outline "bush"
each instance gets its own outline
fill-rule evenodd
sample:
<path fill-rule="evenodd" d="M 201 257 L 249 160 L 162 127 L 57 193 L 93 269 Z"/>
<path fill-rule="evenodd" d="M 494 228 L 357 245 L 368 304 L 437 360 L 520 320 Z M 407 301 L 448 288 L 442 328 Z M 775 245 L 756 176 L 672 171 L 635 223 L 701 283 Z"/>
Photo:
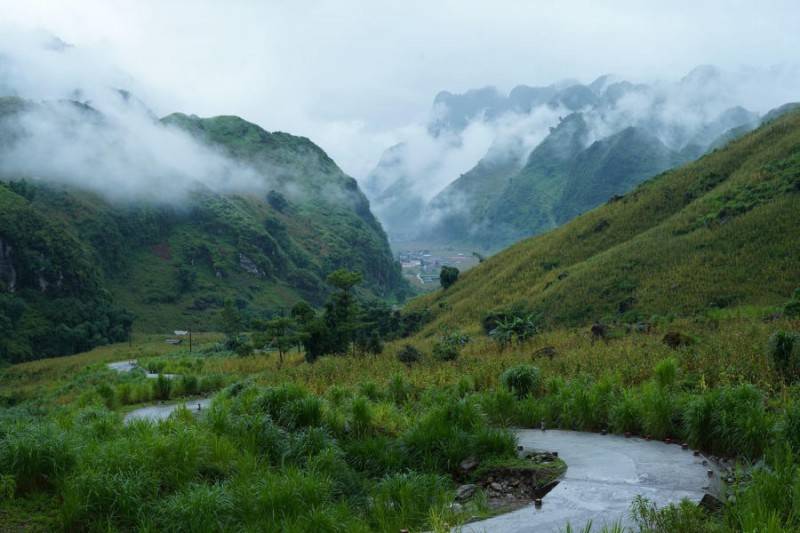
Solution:
<path fill-rule="evenodd" d="M 377 531 L 398 531 L 411 528 L 423 530 L 431 510 L 441 508 L 452 502 L 452 496 L 449 490 L 449 482 L 443 477 L 436 475 L 409 472 L 389 475 L 379 482 L 373 494 L 373 500 L 370 510 L 370 520 Z"/>
<path fill-rule="evenodd" d="M 519 399 L 529 395 L 538 395 L 541 389 L 541 382 L 540 371 L 538 367 L 531 365 L 518 365 L 509 368 L 504 371 L 500 377 L 501 382 L 505 388 L 514 393 Z"/>
<path fill-rule="evenodd" d="M 515 452 L 515 438 L 509 431 L 490 428 L 477 403 L 468 399 L 452 400 L 435 407 L 420 417 L 417 421 L 402 437 L 412 467 L 424 471 L 443 472 L 454 471 L 461 461 L 470 456 L 489 458 L 493 456 L 512 456 Z"/>
<path fill-rule="evenodd" d="M 795 332 L 777 331 L 770 336 L 768 343 L 768 353 L 773 365 L 778 373 L 786 380 L 792 381 L 800 377 L 800 334 Z"/>
<path fill-rule="evenodd" d="M 440 284 L 445 290 L 452 286 L 456 282 L 458 278 L 460 273 L 459 269 L 455 268 L 456 267 L 443 266 L 440 272 Z"/>
<path fill-rule="evenodd" d="M 172 384 L 171 380 L 162 374 L 159 374 L 153 382 L 153 395 L 155 399 L 164 401 L 164 400 L 169 400 L 172 388 Z"/>
<path fill-rule="evenodd" d="M 750 459 L 756 459 L 763 453 L 770 440 L 772 423 L 766 411 L 763 395 L 757 388 L 750 384 L 712 390 L 691 399 L 684 409 L 684 426 L 687 439 L 691 445 L 721 455 L 741 455 Z"/>
<path fill-rule="evenodd" d="M 659 387 L 664 388 L 672 387 L 674 384 L 676 379 L 678 367 L 678 361 L 674 358 L 667 358 L 657 363 L 654 369 L 654 378 Z"/>
<path fill-rule="evenodd" d="M 234 529 L 234 514 L 236 510 L 234 505 L 233 498 L 223 485 L 192 484 L 182 490 L 167 497 L 157 505 L 154 515 L 155 530 L 166 531 L 200 533 L 207 531 L 225 531 Z"/>
<path fill-rule="evenodd" d="M 410 366 L 420 360 L 422 356 L 421 352 L 413 346 L 407 343 L 397 354 L 397 359 L 402 363 L 408 366 Z"/>
<path fill-rule="evenodd" d="M 791 299 L 784 307 L 784 313 L 786 317 L 791 318 L 800 318 L 800 288 L 796 288 Z"/>
<path fill-rule="evenodd" d="M 193 375 L 185 375 L 181 377 L 180 384 L 180 388 L 184 395 L 195 395 L 199 393 L 199 383 L 197 377 Z"/>
<path fill-rule="evenodd" d="M 28 421 L 24 424 L 10 428 L 5 435 L 0 434 L 0 473 L 13 476 L 18 491 L 25 492 L 32 490 L 52 488 L 74 465 L 76 457 L 64 431 L 50 423 Z"/>
<path fill-rule="evenodd" d="M 457 330 L 449 331 L 445 330 L 433 347 L 433 355 L 437 360 L 444 361 L 451 361 L 457 359 L 460 354 L 461 350 L 469 341 L 469 337 Z"/>
<path fill-rule="evenodd" d="M 433 344 L 433 357 L 440 361 L 452 361 L 458 358 L 460 354 L 460 348 L 456 345 L 451 344 L 439 341 Z"/>

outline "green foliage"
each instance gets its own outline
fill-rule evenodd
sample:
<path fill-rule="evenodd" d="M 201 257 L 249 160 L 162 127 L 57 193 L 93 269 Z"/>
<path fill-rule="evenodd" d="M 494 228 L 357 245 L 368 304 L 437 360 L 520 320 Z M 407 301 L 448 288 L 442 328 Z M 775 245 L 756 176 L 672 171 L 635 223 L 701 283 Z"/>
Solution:
<path fill-rule="evenodd" d="M 637 496 L 631 506 L 631 515 L 642 533 L 703 533 L 717 530 L 708 515 L 703 508 L 688 500 L 684 500 L 677 504 L 671 504 L 660 508 L 642 496 Z"/>
<path fill-rule="evenodd" d="M 442 509 L 452 501 L 451 493 L 448 482 L 443 476 L 410 472 L 394 474 L 387 476 L 378 483 L 370 510 L 370 516 L 375 529 L 382 531 L 397 531 L 410 528 L 423 528 L 427 522 L 431 509 Z"/>
<path fill-rule="evenodd" d="M 442 288 L 446 290 L 454 284 L 458 279 L 460 272 L 456 267 L 443 266 L 440 272 L 440 284 Z"/>
<path fill-rule="evenodd" d="M 456 360 L 459 356 L 463 347 L 470 341 L 469 337 L 458 330 L 444 330 L 438 341 L 433 344 L 433 357 L 440 361 L 451 361 Z"/>
<path fill-rule="evenodd" d="M 541 380 L 540 371 L 538 367 L 531 365 L 519 365 L 509 368 L 504 371 L 500 377 L 500 380 L 504 387 L 515 394 L 520 398 L 531 395 L 537 395 L 541 389 Z"/>
<path fill-rule="evenodd" d="M 13 476 L 17 490 L 23 493 L 33 490 L 51 488 L 59 482 L 62 478 L 75 464 L 75 455 L 65 432 L 53 424 L 40 421 L 27 420 L 14 426 L 0 431 L 0 474 Z"/>
<path fill-rule="evenodd" d="M 490 330 L 489 335 L 503 348 L 509 347 L 512 343 L 521 344 L 533 337 L 540 329 L 540 318 L 533 314 L 521 315 L 513 314 L 509 316 L 497 317 L 494 327 Z"/>
<path fill-rule="evenodd" d="M 402 438 L 410 459 L 426 471 L 454 471 L 460 462 L 470 456 L 513 456 L 515 443 L 513 435 L 505 430 L 490 428 L 476 401 L 465 400 L 451 400 L 443 405 L 434 408 L 419 419 Z"/>
<path fill-rule="evenodd" d="M 158 400 L 164 401 L 169 399 L 172 389 L 172 380 L 163 374 L 158 374 L 157 378 L 153 382 L 153 397 Z"/>
<path fill-rule="evenodd" d="M 409 367 L 418 361 L 423 357 L 420 351 L 412 345 L 406 343 L 397 353 L 397 360 Z"/>
<path fill-rule="evenodd" d="M 782 377 L 788 381 L 793 381 L 800 378 L 800 333 L 784 331 L 777 331 L 770 336 L 767 349 L 773 366 Z"/>
<path fill-rule="evenodd" d="M 674 386 L 678 370 L 678 361 L 674 358 L 668 358 L 658 362 L 654 368 L 654 378 L 659 387 L 664 388 L 669 388 Z"/>
<path fill-rule="evenodd" d="M 794 292 L 792 297 L 789 302 L 786 303 L 784 307 L 784 313 L 787 317 L 792 318 L 800 318 L 800 288 L 796 288 Z"/>

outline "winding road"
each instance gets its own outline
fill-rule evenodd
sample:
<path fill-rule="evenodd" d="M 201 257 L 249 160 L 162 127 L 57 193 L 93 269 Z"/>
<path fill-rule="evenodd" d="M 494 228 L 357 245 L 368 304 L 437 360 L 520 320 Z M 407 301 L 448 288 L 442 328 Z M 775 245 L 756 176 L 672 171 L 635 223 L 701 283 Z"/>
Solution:
<path fill-rule="evenodd" d="M 185 407 L 193 413 L 200 413 L 209 406 L 211 402 L 211 398 L 203 398 L 201 399 L 175 403 L 148 406 L 136 409 L 126 414 L 123 420 L 126 424 L 134 420 L 147 420 L 156 421 L 166 419 L 176 410 L 180 407 Z M 107 365 L 109 369 L 122 373 L 130 372 L 135 369 L 139 368 L 137 360 L 130 360 L 111 363 Z M 151 373 L 146 373 L 146 377 L 152 379 L 156 379 L 159 374 Z M 163 374 L 163 376 L 169 379 L 180 377 L 175 374 Z"/>
<path fill-rule="evenodd" d="M 717 477 L 716 471 L 710 480 L 708 474 L 709 466 L 703 466 L 704 458 L 673 444 L 621 436 L 558 430 L 518 430 L 517 435 L 519 444 L 528 449 L 557 451 L 567 465 L 565 476 L 555 488 L 543 498 L 541 507 L 529 506 L 513 512 L 465 525 L 460 530 L 466 533 L 521 533 L 540 532 L 544 533 L 564 531 L 568 523 L 578 532 L 591 521 L 593 531 L 600 531 L 604 525 L 612 525 L 618 521 L 627 528 L 634 525 L 629 515 L 631 503 L 638 494 L 645 497 L 660 507 L 686 498 L 698 503 Z"/>
<path fill-rule="evenodd" d="M 557 451 L 567 465 L 567 471 L 558 485 L 544 497 L 541 508 L 531 505 L 513 512 L 465 525 L 457 530 L 466 533 L 544 533 L 564 531 L 568 523 L 579 531 L 591 521 L 593 531 L 600 531 L 604 525 L 619 523 L 625 527 L 634 526 L 629 514 L 631 503 L 637 495 L 643 496 L 660 507 L 686 499 L 697 502 L 718 483 L 716 470 L 709 478 L 709 466 L 703 465 L 706 459 L 676 445 L 622 436 L 559 430 L 517 430 L 518 443 L 525 449 Z M 204 411 L 211 402 L 210 397 L 198 400 L 143 407 L 130 412 L 125 417 L 125 423 L 142 419 L 155 421 L 165 419 L 182 405 L 195 413 Z M 121 372 L 129 372 L 138 367 L 136 360 L 108 364 L 109 368 Z"/>

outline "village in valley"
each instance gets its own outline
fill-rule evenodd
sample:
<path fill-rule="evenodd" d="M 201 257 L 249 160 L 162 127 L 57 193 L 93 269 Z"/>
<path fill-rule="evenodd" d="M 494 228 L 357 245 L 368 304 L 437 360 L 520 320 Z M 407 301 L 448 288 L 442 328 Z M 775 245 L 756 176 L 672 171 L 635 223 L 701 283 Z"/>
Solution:
<path fill-rule="evenodd" d="M 439 287 L 439 277 L 442 267 L 447 266 L 458 268 L 461 273 L 473 267 L 483 260 L 483 256 L 472 251 L 447 247 L 436 248 L 432 246 L 418 245 L 408 247 L 396 252 L 395 257 L 401 264 L 403 276 L 416 287 L 429 291 Z"/>

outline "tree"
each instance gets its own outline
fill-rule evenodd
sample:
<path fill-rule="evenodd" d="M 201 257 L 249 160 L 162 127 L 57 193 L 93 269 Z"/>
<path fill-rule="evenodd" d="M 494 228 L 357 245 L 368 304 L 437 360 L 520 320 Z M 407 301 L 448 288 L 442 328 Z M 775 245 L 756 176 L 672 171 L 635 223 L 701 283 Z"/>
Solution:
<path fill-rule="evenodd" d="M 458 268 L 446 266 L 443 266 L 440 272 L 440 283 L 443 288 L 447 289 L 454 284 L 457 280 L 460 272 Z"/>
<path fill-rule="evenodd" d="M 361 273 L 347 270 L 348 269 L 341 268 L 328 275 L 326 280 L 328 284 L 336 288 L 349 295 L 351 289 L 362 281 L 363 277 Z"/>
<path fill-rule="evenodd" d="M 291 317 L 300 325 L 304 325 L 308 323 L 316 317 L 316 312 L 306 301 L 300 301 L 293 306 L 290 312 Z"/>
<path fill-rule="evenodd" d="M 288 317 L 278 317 L 267 321 L 264 336 L 260 338 L 259 342 L 266 341 L 265 344 L 278 350 L 280 363 L 282 365 L 284 361 L 284 356 L 287 351 L 300 342 L 301 338 L 301 334 L 298 330 L 296 321 L 292 318 Z"/>
<path fill-rule="evenodd" d="M 328 276 L 327 281 L 330 285 L 338 289 L 338 292 L 334 293 L 326 304 L 325 321 L 329 330 L 330 342 L 328 348 L 332 349 L 333 353 L 346 353 L 355 339 L 356 333 L 359 328 L 358 307 L 352 294 L 353 287 L 362 281 L 362 275 L 357 272 L 352 272 L 345 269 L 339 269 Z"/>
<path fill-rule="evenodd" d="M 222 325 L 222 330 L 226 337 L 229 345 L 232 346 L 239 344 L 242 325 L 242 318 L 232 299 L 226 299 L 224 305 L 221 315 Z"/>

